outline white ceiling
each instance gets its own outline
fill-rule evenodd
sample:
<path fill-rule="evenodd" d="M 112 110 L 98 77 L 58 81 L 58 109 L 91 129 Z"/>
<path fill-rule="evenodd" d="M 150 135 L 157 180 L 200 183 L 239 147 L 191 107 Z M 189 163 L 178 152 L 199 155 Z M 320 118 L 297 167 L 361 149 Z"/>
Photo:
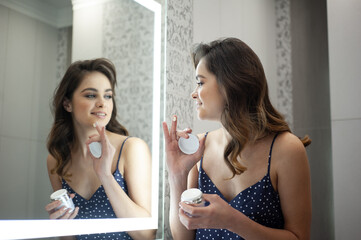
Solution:
<path fill-rule="evenodd" d="M 13 10 L 21 13 L 41 21 L 58 28 L 64 27 L 72 25 L 72 4 L 71 0 L 0 0 L 0 4 L 5 6 Z"/>

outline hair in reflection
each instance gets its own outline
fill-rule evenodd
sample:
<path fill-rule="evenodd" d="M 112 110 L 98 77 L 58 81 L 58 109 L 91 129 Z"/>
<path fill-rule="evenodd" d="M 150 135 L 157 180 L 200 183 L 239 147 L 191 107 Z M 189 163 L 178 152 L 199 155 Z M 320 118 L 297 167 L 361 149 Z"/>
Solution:
<path fill-rule="evenodd" d="M 216 76 L 217 82 L 226 103 L 223 111 L 221 120 L 222 124 L 232 137 L 224 152 L 224 159 L 234 175 L 243 173 L 246 169 L 237 159 L 244 145 L 249 142 L 254 142 L 270 133 L 291 132 L 289 126 L 282 115 L 272 106 L 269 97 L 267 83 L 263 67 L 258 57 L 249 46 L 239 39 L 233 38 L 228 38 L 214 41 L 207 44 L 202 43 L 195 46 L 192 52 L 192 57 L 195 69 L 200 60 L 204 58 L 207 69 Z M 309 145 L 311 141 L 307 135 L 301 140 L 305 146 Z"/>
<path fill-rule="evenodd" d="M 63 104 L 66 99 L 71 100 L 74 92 L 88 73 L 93 72 L 99 72 L 105 75 L 110 81 L 113 92 L 113 96 L 115 96 L 116 76 L 115 68 L 112 62 L 104 58 L 100 58 L 92 60 L 76 61 L 70 65 L 60 83 L 55 90 L 52 105 L 52 110 L 54 117 L 54 122 L 47 141 L 47 147 L 50 154 L 57 160 L 56 168 L 51 170 L 60 176 L 65 178 L 68 176 L 65 167 L 70 160 L 70 152 L 75 143 L 72 114 L 65 110 Z M 106 126 L 106 129 L 112 132 L 124 135 L 128 135 L 128 130 L 118 122 L 116 118 L 117 114 L 116 105 L 113 97 L 113 110 L 110 121 Z"/>

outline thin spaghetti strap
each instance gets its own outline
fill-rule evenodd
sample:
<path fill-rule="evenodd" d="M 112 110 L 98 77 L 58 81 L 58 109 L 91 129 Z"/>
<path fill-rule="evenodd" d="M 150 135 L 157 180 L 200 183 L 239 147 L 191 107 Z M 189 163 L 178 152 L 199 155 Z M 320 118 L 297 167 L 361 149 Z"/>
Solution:
<path fill-rule="evenodd" d="M 276 134 L 273 139 L 270 149 L 268 163 L 268 175 L 270 172 L 271 159 L 272 151 L 275 140 L 279 133 L 276 133 Z"/>
<path fill-rule="evenodd" d="M 124 141 L 123 141 L 119 154 L 117 162 L 117 169 L 119 169 L 119 163 L 122 151 L 124 145 L 127 139 L 131 137 L 129 136 L 128 135 Z"/>
<path fill-rule="evenodd" d="M 200 162 L 200 169 L 202 167 L 203 155 L 202 156 Z M 205 140 L 206 140 L 208 133 L 207 131 L 205 134 Z"/>

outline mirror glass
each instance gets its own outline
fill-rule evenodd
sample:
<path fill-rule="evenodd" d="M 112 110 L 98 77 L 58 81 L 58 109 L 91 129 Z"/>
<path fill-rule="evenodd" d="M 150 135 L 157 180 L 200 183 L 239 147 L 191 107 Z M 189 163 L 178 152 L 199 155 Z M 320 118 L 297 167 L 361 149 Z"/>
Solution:
<path fill-rule="evenodd" d="M 0 229 L 13 229 L 0 233 L 0 238 L 22 238 L 70 235 L 83 233 L 138 230 L 158 227 L 159 183 L 160 154 L 162 147 L 160 136 L 160 127 L 162 107 L 161 102 L 161 21 L 163 0 L 21 0 L 0 0 L 0 191 Z M 53 120 L 50 110 L 51 97 L 55 88 L 71 62 L 81 59 L 89 59 L 97 57 L 107 57 L 116 65 L 118 84 L 116 91 L 116 99 L 119 121 L 129 130 L 130 135 L 144 139 L 148 144 L 152 152 L 152 217 L 144 219 L 113 219 L 107 224 L 97 222 L 106 220 L 88 220 L 84 230 L 82 220 L 62 221 L 50 221 L 44 207 L 50 201 L 49 197 L 52 192 L 46 168 L 46 140 Z M 19 228 L 22 223 L 26 229 L 22 235 L 16 235 L 14 230 Z"/>

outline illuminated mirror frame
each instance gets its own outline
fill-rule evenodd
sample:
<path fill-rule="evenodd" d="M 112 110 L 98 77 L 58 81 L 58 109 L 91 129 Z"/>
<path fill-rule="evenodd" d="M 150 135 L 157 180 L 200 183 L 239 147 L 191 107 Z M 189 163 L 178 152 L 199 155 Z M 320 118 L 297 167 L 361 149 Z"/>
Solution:
<path fill-rule="evenodd" d="M 111 232 L 130 231 L 150 229 L 158 229 L 158 211 L 159 175 L 160 157 L 159 153 L 160 141 L 160 114 L 161 72 L 161 23 L 162 5 L 154 0 L 133 0 L 148 9 L 154 13 L 154 33 L 153 76 L 153 91 L 152 148 L 152 199 L 151 217 L 147 218 L 128 218 L 106 219 L 85 219 L 63 220 L 0 220 L 0 239 L 25 239 L 38 238 L 53 237 L 71 235 L 88 234 L 104 232 Z"/>

